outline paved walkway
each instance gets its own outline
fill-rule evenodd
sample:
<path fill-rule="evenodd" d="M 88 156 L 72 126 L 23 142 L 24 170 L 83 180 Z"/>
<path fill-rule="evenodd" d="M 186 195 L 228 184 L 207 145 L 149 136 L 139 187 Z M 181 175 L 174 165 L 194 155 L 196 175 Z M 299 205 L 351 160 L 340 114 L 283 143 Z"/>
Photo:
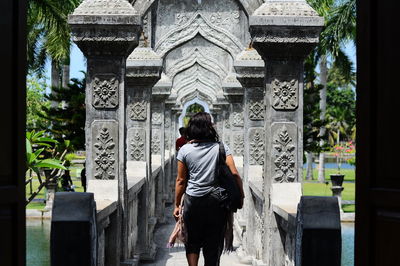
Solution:
<path fill-rule="evenodd" d="M 186 259 L 184 246 L 175 247 L 170 249 L 166 248 L 166 244 L 170 234 L 174 227 L 175 221 L 170 214 L 172 214 L 172 205 L 166 209 L 167 214 L 167 223 L 163 224 L 156 228 L 155 237 L 155 242 L 157 246 L 157 250 L 156 261 L 151 263 L 141 263 L 140 265 L 168 266 L 188 266 Z M 240 263 L 237 257 L 235 252 L 228 254 L 223 254 L 221 260 L 221 266 L 236 266 L 245 265 Z M 204 265 L 204 261 L 202 255 L 200 255 L 199 265 Z"/>

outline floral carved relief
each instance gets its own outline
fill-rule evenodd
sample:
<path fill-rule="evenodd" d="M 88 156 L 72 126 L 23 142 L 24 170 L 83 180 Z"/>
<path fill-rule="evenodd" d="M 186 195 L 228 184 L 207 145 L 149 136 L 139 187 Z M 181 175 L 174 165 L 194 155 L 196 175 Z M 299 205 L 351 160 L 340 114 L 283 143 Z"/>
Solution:
<path fill-rule="evenodd" d="M 294 79 L 290 81 L 280 81 L 276 78 L 272 83 L 272 105 L 274 109 L 279 110 L 292 110 L 297 108 L 298 104 L 298 82 Z"/>
<path fill-rule="evenodd" d="M 142 132 L 138 131 L 140 130 L 136 130 L 133 132 L 133 136 L 130 143 L 130 155 L 132 160 L 137 161 L 145 161 L 145 138 L 144 131 Z"/>
<path fill-rule="evenodd" d="M 116 160 L 115 155 L 116 144 L 111 136 L 108 128 L 103 127 L 96 138 L 97 142 L 94 143 L 95 151 L 95 157 L 94 162 L 96 163 L 94 177 L 97 179 L 107 180 L 111 179 L 115 179 L 116 172 L 115 165 Z"/>
<path fill-rule="evenodd" d="M 105 108 L 105 109 L 112 108 L 116 108 L 118 105 L 119 95 L 118 91 L 119 83 L 116 77 L 112 76 L 108 76 L 108 78 L 104 77 L 95 77 L 92 84 L 93 106 L 98 109 Z"/>
<path fill-rule="evenodd" d="M 158 132 L 154 132 L 153 136 L 152 134 L 151 145 L 151 150 L 152 154 L 160 154 L 161 149 L 160 144 L 160 138 L 159 134 L 156 133 Z"/>
<path fill-rule="evenodd" d="M 250 165 L 263 165 L 264 163 L 264 134 L 262 129 L 258 129 L 253 132 L 253 135 L 250 144 L 250 149 L 249 154 L 250 152 Z"/>
<path fill-rule="evenodd" d="M 244 123 L 243 113 L 239 112 L 234 112 L 232 116 L 232 122 L 233 126 L 240 127 L 241 127 L 245 124 Z"/>
<path fill-rule="evenodd" d="M 171 125 L 171 119 L 170 115 L 166 115 L 165 117 L 165 121 L 164 126 L 165 128 L 169 128 Z"/>
<path fill-rule="evenodd" d="M 153 112 L 152 115 L 152 124 L 154 125 L 158 125 L 162 124 L 162 114 L 159 112 Z"/>
<path fill-rule="evenodd" d="M 131 103 L 130 113 L 130 117 L 132 120 L 141 121 L 145 121 L 147 118 L 147 105 L 145 101 L 139 101 L 132 104 Z"/>
<path fill-rule="evenodd" d="M 274 136 L 273 141 L 273 163 L 275 167 L 274 170 L 275 173 L 273 177 L 276 182 L 294 182 L 296 178 L 296 147 L 294 143 L 293 139 L 289 134 L 287 127 L 284 124 L 277 132 Z"/>
<path fill-rule="evenodd" d="M 226 129 L 230 129 L 230 121 L 228 116 L 224 121 L 224 126 Z"/>
<path fill-rule="evenodd" d="M 251 101 L 249 107 L 249 119 L 254 121 L 257 120 L 263 120 L 265 116 L 265 105 L 264 105 L 262 100 L 258 101 Z"/>
<path fill-rule="evenodd" d="M 236 134 L 234 137 L 234 141 L 233 146 L 234 144 L 234 148 L 233 150 L 235 155 L 243 155 L 244 147 L 244 136 L 241 134 Z"/>

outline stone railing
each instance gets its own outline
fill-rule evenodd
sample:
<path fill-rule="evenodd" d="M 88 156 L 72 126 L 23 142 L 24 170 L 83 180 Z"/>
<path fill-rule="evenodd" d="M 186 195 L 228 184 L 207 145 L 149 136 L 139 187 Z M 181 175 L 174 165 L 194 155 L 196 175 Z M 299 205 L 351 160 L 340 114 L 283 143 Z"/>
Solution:
<path fill-rule="evenodd" d="M 252 212 L 245 221 L 237 221 L 235 229 L 241 240 L 241 246 L 238 251 L 241 262 L 256 265 L 292 266 L 309 265 L 340 265 L 341 255 L 341 234 L 340 215 L 337 197 L 318 197 L 302 196 L 302 188 L 301 183 L 276 183 L 272 185 L 270 198 L 265 199 L 263 191 L 262 169 L 250 169 L 249 179 L 245 185 L 249 198 L 245 203 L 245 207 L 242 212 L 247 213 Z M 280 239 L 271 243 L 266 242 L 264 226 L 270 226 L 274 223 L 279 231 Z M 272 221 L 265 221 L 265 204 L 270 204 L 274 217 Z M 273 251 L 275 256 L 263 257 L 266 248 Z"/>
<path fill-rule="evenodd" d="M 114 196 L 107 197 L 106 195 L 101 196 L 94 193 L 62 193 L 59 197 L 57 192 L 52 221 L 52 234 L 51 249 L 52 257 L 61 265 L 137 265 L 140 260 L 150 260 L 155 254 L 155 246 L 153 242 L 153 236 L 155 225 L 159 222 L 163 222 L 164 218 L 163 208 L 159 206 L 166 204 L 164 194 L 169 188 L 163 189 L 164 179 L 171 179 L 172 173 L 172 167 L 168 166 L 173 160 L 166 157 L 165 166 L 170 170 L 162 174 L 160 161 L 153 157 L 152 178 L 146 178 L 146 164 L 142 162 L 127 162 L 127 193 L 125 199 L 125 217 L 120 216 L 118 209 L 122 206 Z M 59 259 L 60 255 L 66 255 L 56 251 L 69 249 L 71 260 Z M 93 202 L 90 208 L 79 208 L 83 201 L 90 197 Z M 118 236 L 118 228 L 125 225 L 127 227 L 122 236 Z M 83 263 L 81 259 L 83 253 L 85 258 L 91 254 L 95 254 Z M 84 226 L 77 225 L 77 216 Z M 80 234 L 74 234 L 71 238 L 71 233 L 78 230 Z M 85 198 L 78 202 L 75 198 L 81 198 Z M 65 213 L 73 213 L 73 215 L 65 215 Z M 124 250 L 125 257 L 120 251 Z M 82 247 L 81 243 L 88 243 Z M 173 183 L 168 180 L 168 184 Z M 76 256 L 71 255 L 73 252 Z"/>

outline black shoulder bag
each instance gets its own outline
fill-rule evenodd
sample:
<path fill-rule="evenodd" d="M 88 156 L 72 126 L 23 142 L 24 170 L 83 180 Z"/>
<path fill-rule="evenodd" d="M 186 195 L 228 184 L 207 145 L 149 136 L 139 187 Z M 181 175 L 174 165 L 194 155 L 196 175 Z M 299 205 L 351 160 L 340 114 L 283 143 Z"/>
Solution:
<path fill-rule="evenodd" d="M 219 141 L 219 152 L 217 168 L 216 175 L 217 173 L 217 180 L 220 187 L 226 190 L 227 195 L 227 199 L 225 201 L 225 206 L 229 211 L 236 212 L 241 206 L 241 194 L 240 189 L 235 177 L 231 172 L 229 168 L 226 164 L 226 158 L 225 149 L 223 143 Z"/>

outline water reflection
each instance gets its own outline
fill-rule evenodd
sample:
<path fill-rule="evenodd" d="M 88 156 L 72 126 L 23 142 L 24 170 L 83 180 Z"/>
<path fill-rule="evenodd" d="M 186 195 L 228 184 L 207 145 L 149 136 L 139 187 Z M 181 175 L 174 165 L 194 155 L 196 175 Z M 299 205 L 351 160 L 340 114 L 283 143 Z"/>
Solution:
<path fill-rule="evenodd" d="M 42 220 L 44 221 L 33 219 L 26 220 L 27 242 L 27 266 L 50 266 L 50 221 L 48 220 Z"/>
<path fill-rule="evenodd" d="M 342 223 L 342 266 L 353 266 L 354 264 L 354 223 Z"/>

